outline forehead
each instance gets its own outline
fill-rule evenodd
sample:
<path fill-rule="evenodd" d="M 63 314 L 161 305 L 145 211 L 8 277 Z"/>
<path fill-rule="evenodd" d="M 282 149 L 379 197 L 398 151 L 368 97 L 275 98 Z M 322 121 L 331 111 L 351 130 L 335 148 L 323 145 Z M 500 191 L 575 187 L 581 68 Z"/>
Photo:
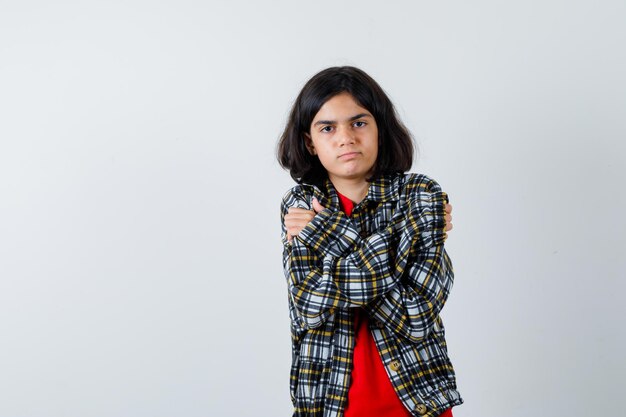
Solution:
<path fill-rule="evenodd" d="M 341 93 L 332 97 L 324 103 L 315 116 L 313 122 L 321 119 L 339 121 L 346 120 L 357 114 L 363 113 L 370 114 L 370 112 L 359 104 L 350 93 Z"/>

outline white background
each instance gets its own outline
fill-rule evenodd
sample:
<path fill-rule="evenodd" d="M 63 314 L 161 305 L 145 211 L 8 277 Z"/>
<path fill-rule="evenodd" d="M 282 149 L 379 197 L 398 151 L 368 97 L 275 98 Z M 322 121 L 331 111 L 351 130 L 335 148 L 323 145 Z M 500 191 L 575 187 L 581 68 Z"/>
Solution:
<path fill-rule="evenodd" d="M 622 1 L 400 1 L 396 2 L 364 1 L 125 1 L 89 2 L 0 1 L 0 417 L 287 416 L 292 412 L 289 396 L 290 339 L 286 284 L 281 267 L 279 199 L 295 183 L 276 161 L 275 147 L 291 104 L 305 81 L 324 67 L 348 64 L 363 68 L 384 87 L 416 139 L 420 151 L 412 170 L 435 178 L 452 199 L 454 228 L 446 244 L 455 267 L 455 284 L 443 315 L 450 354 L 465 404 L 454 409 L 455 417 L 621 415 L 625 372 L 624 279 L 626 92 L 626 4 Z"/>

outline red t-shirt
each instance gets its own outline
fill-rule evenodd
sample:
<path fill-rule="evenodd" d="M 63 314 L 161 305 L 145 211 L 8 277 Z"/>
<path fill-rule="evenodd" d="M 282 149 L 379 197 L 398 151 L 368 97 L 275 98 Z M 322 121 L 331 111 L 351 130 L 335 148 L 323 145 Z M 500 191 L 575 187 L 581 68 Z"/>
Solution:
<path fill-rule="evenodd" d="M 383 363 L 378 352 L 376 344 L 369 330 L 369 318 L 362 308 L 355 308 L 355 344 L 353 356 L 353 366 L 347 404 L 344 411 L 344 417 L 413 417 L 398 397 L 387 374 Z M 354 204 L 351 200 L 342 194 L 338 193 L 342 209 L 350 217 Z M 440 415 L 440 417 L 453 417 L 451 408 Z"/>

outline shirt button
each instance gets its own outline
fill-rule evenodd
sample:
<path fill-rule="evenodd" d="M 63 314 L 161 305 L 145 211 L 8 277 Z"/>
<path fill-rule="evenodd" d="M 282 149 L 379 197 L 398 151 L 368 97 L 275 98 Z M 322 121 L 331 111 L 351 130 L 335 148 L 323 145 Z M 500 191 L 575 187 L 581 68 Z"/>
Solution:
<path fill-rule="evenodd" d="M 398 371 L 400 369 L 401 365 L 399 361 L 397 360 L 395 360 L 391 362 L 390 366 L 393 371 Z"/>
<path fill-rule="evenodd" d="M 416 410 L 419 414 L 423 415 L 427 413 L 427 407 L 423 404 L 418 404 L 417 403 Z"/>

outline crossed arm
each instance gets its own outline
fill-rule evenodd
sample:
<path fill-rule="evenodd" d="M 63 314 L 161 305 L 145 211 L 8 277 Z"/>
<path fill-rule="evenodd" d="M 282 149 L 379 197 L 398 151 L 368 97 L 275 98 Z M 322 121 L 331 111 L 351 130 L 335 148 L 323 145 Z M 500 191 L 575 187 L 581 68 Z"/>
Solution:
<path fill-rule="evenodd" d="M 453 276 L 452 264 L 443 247 L 445 235 L 444 205 L 448 202 L 447 196 L 433 180 L 427 191 L 422 187 L 415 187 L 408 196 L 405 205 L 397 209 L 389 223 L 379 231 L 362 239 L 350 218 L 341 211 L 321 210 L 289 244 L 283 218 L 291 206 L 308 207 L 308 203 L 299 192 L 288 192 L 281 203 L 281 217 L 283 248 L 283 266 L 288 285 L 292 324 L 303 329 L 320 327 L 337 308 L 364 307 L 371 316 L 384 323 L 389 329 L 414 342 L 421 340 L 432 328 L 452 286 Z"/>

